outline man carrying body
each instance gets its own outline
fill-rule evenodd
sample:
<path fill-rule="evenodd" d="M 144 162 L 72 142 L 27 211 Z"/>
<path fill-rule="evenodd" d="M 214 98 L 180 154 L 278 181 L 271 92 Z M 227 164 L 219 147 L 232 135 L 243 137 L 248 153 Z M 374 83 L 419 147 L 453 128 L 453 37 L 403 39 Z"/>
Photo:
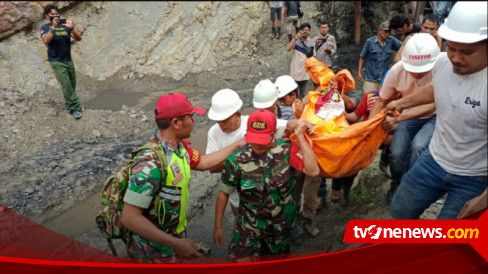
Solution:
<path fill-rule="evenodd" d="M 269 110 L 256 110 L 249 117 L 247 126 L 246 145 L 240 148 L 227 159 L 225 164 L 226 168 L 223 175 L 217 200 L 215 225 L 213 237 L 216 245 L 220 246 L 223 241 L 222 218 L 229 194 L 237 188 L 241 202 L 239 206 L 238 222 L 233 239 L 229 247 L 229 258 L 235 258 L 267 255 L 286 254 L 290 249 L 290 232 L 296 221 L 297 211 L 293 196 L 294 179 L 291 172 L 291 164 L 311 176 L 318 176 L 319 169 L 316 157 L 304 137 L 305 132 L 311 130 L 305 120 L 299 120 L 295 132 L 297 136 L 300 152 L 296 149 L 295 144 L 282 139 L 275 140 L 276 130 L 276 118 Z M 303 163 L 297 156 L 299 152 L 303 156 Z"/>
<path fill-rule="evenodd" d="M 432 84 L 410 95 L 389 104 L 387 109 L 395 109 L 399 111 L 416 106 L 436 102 L 437 121 L 434 133 L 428 149 L 424 150 L 412 167 L 403 177 L 399 188 L 394 196 L 390 209 L 392 216 L 397 219 L 418 219 L 425 209 L 447 192 L 448 196 L 437 219 L 455 219 L 466 202 L 467 207 L 484 202 L 481 208 L 486 207 L 486 196 L 488 167 L 487 160 L 487 68 L 488 62 L 487 31 L 487 2 L 458 2 L 454 6 L 445 22 L 439 29 L 439 35 L 446 40 L 446 52 L 440 55 L 434 66 Z M 461 217 L 468 212 L 463 210 Z"/>
<path fill-rule="evenodd" d="M 155 117 L 158 128 L 158 137 L 160 145 L 165 153 L 168 165 L 164 173 L 160 170 L 158 157 L 153 151 L 143 150 L 136 155 L 131 171 L 128 188 L 124 198 L 125 203 L 122 215 L 122 223 L 132 232 L 129 251 L 137 258 L 164 258 L 174 256 L 195 258 L 199 256 L 198 247 L 192 240 L 183 238 L 187 223 L 186 217 L 189 193 L 190 169 L 201 170 L 206 170 L 214 167 L 223 161 L 240 145 L 244 144 L 243 139 L 215 153 L 201 156 L 199 152 L 190 148 L 186 138 L 190 137 L 194 123 L 192 113 L 204 114 L 204 109 L 193 107 L 183 94 L 171 93 L 162 97 L 158 100 L 155 110 Z"/>
<path fill-rule="evenodd" d="M 398 50 L 402 44 L 399 40 L 393 37 L 389 37 L 390 33 L 389 23 L 386 21 L 381 24 L 377 36 L 369 38 L 366 42 L 360 55 L 358 71 L 358 79 L 361 83 L 364 81 L 363 88 L 363 92 L 365 93 L 372 90 L 377 90 L 381 88 L 381 79 L 389 67 L 390 56 L 392 50 Z M 362 69 L 364 62 L 366 72 L 364 80 L 362 76 Z"/>
<path fill-rule="evenodd" d="M 419 155 L 428 145 L 433 133 L 436 121 L 435 109 L 436 105 L 433 103 L 429 104 L 407 109 L 398 117 L 387 117 L 383 126 L 386 130 L 390 130 L 396 125 L 395 133 L 392 141 L 390 155 L 390 170 L 392 178 L 391 187 L 387 194 L 387 203 L 390 204 L 394 193 L 399 184 L 404 173 L 408 171 Z M 413 36 L 407 43 L 403 52 L 403 59 L 392 67 L 385 78 L 384 84 L 380 91 L 379 97 L 372 108 L 370 116 L 373 117 L 383 109 L 384 109 L 389 102 L 398 98 L 402 95 L 406 96 L 418 90 L 423 87 L 431 84 L 432 80 L 432 68 L 439 53 L 439 49 L 435 40 L 430 34 L 422 33 Z"/>
<path fill-rule="evenodd" d="M 329 27 L 328 23 L 320 23 L 320 35 L 314 37 L 316 53 L 316 59 L 324 64 L 332 70 L 332 60 L 333 56 L 336 52 L 337 48 L 335 37 L 329 33 Z"/>
<path fill-rule="evenodd" d="M 76 79 L 75 68 L 71 56 L 71 37 L 80 42 L 82 38 L 75 28 L 75 25 L 71 17 L 68 16 L 65 23 L 61 24 L 59 11 L 57 6 L 50 4 L 44 8 L 44 15 L 46 19 L 49 19 L 50 23 L 46 24 L 41 27 L 41 36 L 43 43 L 48 47 L 48 59 L 57 79 L 62 86 L 65 104 L 65 110 L 69 111 L 75 119 L 81 118 L 82 107 L 79 99 L 76 93 Z"/>

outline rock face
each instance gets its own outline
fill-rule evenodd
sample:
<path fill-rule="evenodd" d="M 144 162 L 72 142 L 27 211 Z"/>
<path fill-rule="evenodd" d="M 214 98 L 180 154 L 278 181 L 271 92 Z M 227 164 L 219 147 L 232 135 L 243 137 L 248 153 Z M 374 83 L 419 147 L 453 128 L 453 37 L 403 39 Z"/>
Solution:
<path fill-rule="evenodd" d="M 216 67 L 224 61 L 236 56 L 246 54 L 257 41 L 254 37 L 268 17 L 265 2 L 81 2 L 60 12 L 62 17 L 72 16 L 77 28 L 82 34 L 83 40 L 72 44 L 72 55 L 78 74 L 97 80 L 119 77 L 124 79 L 152 75 L 178 80 L 190 73 L 196 73 Z M 0 37 L 4 37 L 0 44 L 0 82 L 4 88 L 15 89 L 31 95 L 36 92 L 58 85 L 47 60 L 46 46 L 41 42 L 39 28 L 48 21 L 42 18 L 43 10 L 39 3 L 19 2 L 0 2 Z M 17 31 L 14 35 L 6 36 Z"/>

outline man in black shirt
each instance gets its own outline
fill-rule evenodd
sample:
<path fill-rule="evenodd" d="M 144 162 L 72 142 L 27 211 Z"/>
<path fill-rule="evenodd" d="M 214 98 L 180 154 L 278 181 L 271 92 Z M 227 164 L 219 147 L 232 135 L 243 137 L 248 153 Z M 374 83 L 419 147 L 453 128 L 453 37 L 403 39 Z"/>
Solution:
<path fill-rule="evenodd" d="M 50 4 L 44 8 L 44 16 L 51 22 L 41 27 L 41 36 L 42 40 L 48 49 L 48 60 L 56 76 L 62 87 L 65 101 L 65 109 L 77 119 L 81 118 L 82 107 L 75 90 L 76 86 L 76 81 L 75 68 L 71 56 L 71 37 L 80 42 L 82 38 L 74 27 L 75 25 L 71 17 L 68 17 L 65 21 L 60 18 L 59 10 L 57 6 Z"/>
<path fill-rule="evenodd" d="M 414 33 L 419 33 L 421 30 L 421 24 L 419 23 L 410 23 L 410 21 L 406 15 L 402 14 L 398 14 L 394 16 L 389 20 L 390 25 L 390 29 L 391 29 L 395 30 L 397 34 L 401 34 L 407 36 Z"/>

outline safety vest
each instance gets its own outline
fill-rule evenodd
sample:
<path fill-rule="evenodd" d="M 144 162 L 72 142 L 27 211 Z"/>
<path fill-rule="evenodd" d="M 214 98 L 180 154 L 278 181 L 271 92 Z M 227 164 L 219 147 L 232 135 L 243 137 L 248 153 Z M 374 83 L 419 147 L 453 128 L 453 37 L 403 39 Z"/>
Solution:
<path fill-rule="evenodd" d="M 189 191 L 190 173 L 191 169 L 189 163 L 187 150 L 182 146 L 179 152 L 174 150 L 171 161 L 168 165 L 166 172 L 166 182 L 157 196 L 155 196 L 154 207 L 151 211 L 152 215 L 157 215 L 159 226 L 162 227 L 165 232 L 173 234 L 174 233 L 179 234 L 184 231 L 187 225 L 187 219 L 186 219 Z"/>

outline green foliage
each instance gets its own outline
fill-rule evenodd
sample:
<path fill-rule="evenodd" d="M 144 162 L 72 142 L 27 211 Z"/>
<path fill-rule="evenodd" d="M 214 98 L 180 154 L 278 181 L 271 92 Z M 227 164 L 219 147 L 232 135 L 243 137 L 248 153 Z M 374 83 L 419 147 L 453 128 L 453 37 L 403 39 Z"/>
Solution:
<path fill-rule="evenodd" d="M 366 204 L 368 208 L 372 208 L 374 205 L 374 200 L 377 194 L 377 192 L 374 187 L 369 187 L 371 188 L 364 188 L 358 193 L 356 197 L 356 201 L 361 202 Z"/>

